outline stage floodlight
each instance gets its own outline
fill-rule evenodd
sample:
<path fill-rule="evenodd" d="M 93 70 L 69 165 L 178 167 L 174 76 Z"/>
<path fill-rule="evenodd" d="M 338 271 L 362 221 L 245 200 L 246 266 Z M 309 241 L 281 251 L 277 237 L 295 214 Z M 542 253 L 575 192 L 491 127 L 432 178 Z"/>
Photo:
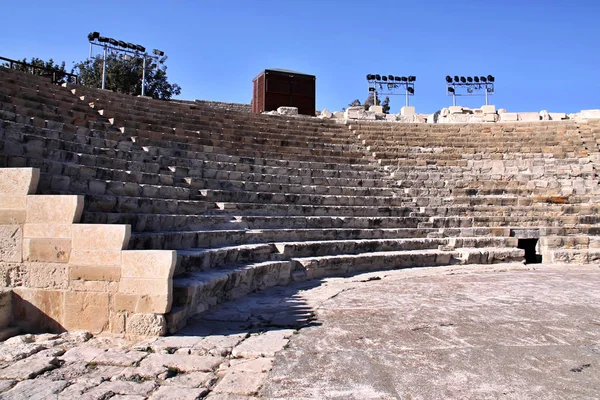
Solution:
<path fill-rule="evenodd" d="M 396 86 L 392 83 L 388 83 L 387 86 L 388 90 L 391 90 Z"/>
<path fill-rule="evenodd" d="M 447 89 L 449 93 L 455 93 L 455 89 L 452 87 L 448 87 Z"/>
<path fill-rule="evenodd" d="M 445 78 L 447 83 L 452 83 L 452 77 L 450 76 L 446 76 L 446 78 Z"/>
<path fill-rule="evenodd" d="M 165 53 L 162 51 L 157 49 L 153 49 L 153 54 L 154 54 L 160 57 L 164 56 Z"/>
<path fill-rule="evenodd" d="M 127 43 L 123 41 L 119 40 L 118 43 L 119 46 L 123 48 L 127 48 Z"/>
<path fill-rule="evenodd" d="M 479 83 L 479 77 L 475 76 L 473 78 L 475 83 Z"/>
<path fill-rule="evenodd" d="M 468 78 L 467 76 L 467 80 L 470 84 L 471 83 L 473 82 L 473 78 L 469 76 Z"/>
<path fill-rule="evenodd" d="M 454 82 L 457 83 L 459 82 L 459 77 L 458 76 L 454 76 Z"/>
<path fill-rule="evenodd" d="M 395 80 L 394 79 L 394 76 L 392 75 L 388 75 L 388 79 L 391 81 Z"/>
<path fill-rule="evenodd" d="M 495 80 L 495 77 L 491 75 L 488 75 L 487 78 L 488 82 L 492 82 L 492 84 Z"/>
<path fill-rule="evenodd" d="M 369 87 L 369 92 L 371 92 L 375 91 L 375 88 L 373 87 Z"/>
<path fill-rule="evenodd" d="M 378 74 L 376 74 L 375 77 L 376 80 L 381 80 L 381 76 Z"/>
<path fill-rule="evenodd" d="M 366 79 L 369 80 L 371 80 L 371 74 L 367 74 L 369 75 L 366 75 Z"/>
<path fill-rule="evenodd" d="M 408 78 L 409 82 L 415 82 L 416 80 L 416 76 L 409 76 Z"/>
<path fill-rule="evenodd" d="M 488 93 L 493 93 L 493 91 L 494 91 L 492 87 L 489 87 L 486 89 Z"/>
<path fill-rule="evenodd" d="M 481 76 L 480 78 L 481 82 L 485 83 L 487 82 L 487 78 L 485 76 Z"/>
<path fill-rule="evenodd" d="M 145 47 L 144 47 L 140 45 L 136 45 L 136 50 L 142 52 L 142 53 L 145 52 Z"/>
<path fill-rule="evenodd" d="M 88 34 L 88 39 L 89 41 L 93 41 L 99 38 L 100 36 L 99 32 L 92 32 Z"/>
<path fill-rule="evenodd" d="M 462 83 L 466 83 L 466 79 L 463 75 L 462 77 L 461 75 L 460 80 Z"/>
<path fill-rule="evenodd" d="M 112 38 L 108 38 L 109 45 L 110 44 L 114 46 L 118 46 L 118 42 L 117 40 Z"/>
<path fill-rule="evenodd" d="M 395 81 L 400 82 L 401 81 L 401 77 L 397 76 L 395 76 L 394 79 Z"/>
<path fill-rule="evenodd" d="M 409 79 L 405 76 L 402 76 L 401 78 L 402 82 L 407 82 L 408 80 Z"/>
<path fill-rule="evenodd" d="M 473 88 L 472 87 L 468 87 L 467 92 L 469 93 L 473 93 Z"/>
<path fill-rule="evenodd" d="M 100 36 L 97 40 L 102 43 L 105 43 L 109 41 L 109 39 L 105 37 Z"/>
<path fill-rule="evenodd" d="M 412 87 L 408 87 L 407 90 L 410 94 L 414 94 L 414 88 Z"/>
<path fill-rule="evenodd" d="M 387 81 L 387 77 L 386 76 L 382 76 L 381 79 L 383 81 Z"/>

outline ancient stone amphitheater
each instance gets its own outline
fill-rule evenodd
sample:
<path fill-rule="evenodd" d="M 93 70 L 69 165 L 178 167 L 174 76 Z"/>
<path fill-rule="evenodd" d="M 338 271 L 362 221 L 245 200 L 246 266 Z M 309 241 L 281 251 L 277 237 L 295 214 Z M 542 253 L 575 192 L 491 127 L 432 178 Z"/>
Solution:
<path fill-rule="evenodd" d="M 592 120 L 475 124 L 428 124 L 353 122 L 249 114 L 200 102 L 163 102 L 77 86 L 59 87 L 45 79 L 0 68 L 0 268 L 3 286 L 0 323 L 5 330 L 44 331 L 84 330 L 142 335 L 162 335 L 180 330 L 189 319 L 218 304 L 275 285 L 366 271 L 415 267 L 526 261 L 591 263 L 600 260 L 598 181 L 600 122 Z"/>

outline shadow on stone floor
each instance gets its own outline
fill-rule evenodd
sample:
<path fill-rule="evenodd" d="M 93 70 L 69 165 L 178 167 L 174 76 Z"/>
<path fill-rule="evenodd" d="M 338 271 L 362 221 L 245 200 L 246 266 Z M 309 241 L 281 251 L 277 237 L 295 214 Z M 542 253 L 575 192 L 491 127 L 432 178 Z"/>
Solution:
<path fill-rule="evenodd" d="M 305 282 L 300 282 L 287 286 L 279 286 L 252 293 L 237 299 L 220 304 L 204 313 L 200 316 L 190 320 L 184 328 L 172 336 L 194 336 L 227 335 L 242 333 L 255 333 L 286 329 L 298 329 L 309 326 L 320 326 L 319 322 L 315 321 L 315 312 L 302 297 L 301 292 L 312 289 L 321 285 L 323 281 L 318 279 Z"/>

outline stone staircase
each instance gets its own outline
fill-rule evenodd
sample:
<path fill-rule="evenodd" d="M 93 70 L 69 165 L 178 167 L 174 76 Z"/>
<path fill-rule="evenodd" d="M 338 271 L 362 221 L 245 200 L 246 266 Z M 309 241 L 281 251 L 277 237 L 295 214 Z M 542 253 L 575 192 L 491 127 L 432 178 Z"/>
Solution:
<path fill-rule="evenodd" d="M 216 109 L 206 104 L 163 102 L 77 86 L 56 87 L 42 78 L 0 69 L 0 165 L 2 174 L 39 174 L 38 194 L 19 195 L 47 204 L 45 212 L 62 207 L 51 199 L 74 199 L 77 212 L 66 222 L 46 224 L 36 231 L 48 260 L 30 259 L 25 244 L 31 229 L 26 219 L 11 220 L 11 215 L 30 215 L 30 208 L 0 210 L 3 224 L 21 228 L 24 242 L 19 267 L 31 272 L 51 262 L 62 277 L 44 285 L 21 282 L 6 284 L 17 295 L 28 292 L 27 302 L 48 314 L 53 322 L 45 320 L 24 328 L 83 329 L 132 334 L 162 334 L 180 329 L 190 318 L 219 303 L 271 286 L 361 271 L 456 264 L 523 261 L 525 251 L 519 247 L 521 238 L 536 237 L 544 260 L 595 261 L 595 239 L 577 250 L 585 256 L 560 256 L 569 246 L 555 238 L 592 238 L 596 230 L 597 144 L 592 127 L 559 122 L 534 125 L 493 125 L 452 126 L 381 124 L 346 125 L 315 119 L 291 119 Z M 87 229 L 88 235 L 106 237 L 83 252 L 77 251 L 76 229 Z M 87 303 L 101 304 L 107 319 L 87 321 Z M 532 146 L 536 133 L 548 146 Z M 57 297 L 64 305 L 55 307 L 45 299 Z M 65 318 L 66 313 L 79 313 L 79 319 Z M 13 193 L 10 184 L 1 193 Z M 10 261 L 0 258 L 3 267 Z M 75 297 L 79 303 L 65 301 Z"/>

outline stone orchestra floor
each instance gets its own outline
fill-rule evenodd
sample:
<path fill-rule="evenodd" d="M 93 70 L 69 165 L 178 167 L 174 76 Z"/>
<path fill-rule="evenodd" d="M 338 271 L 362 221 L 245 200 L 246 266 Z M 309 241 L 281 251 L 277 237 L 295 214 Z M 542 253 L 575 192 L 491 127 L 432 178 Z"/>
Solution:
<path fill-rule="evenodd" d="M 92 337 L 85 332 L 17 336 L 0 344 L 0 399 L 219 399 L 535 399 L 600 399 L 600 267 L 592 265 L 503 264 L 423 268 L 369 273 L 343 278 L 329 278 L 265 290 L 221 305 L 203 315 L 174 336 L 136 340 L 107 336 Z"/>

